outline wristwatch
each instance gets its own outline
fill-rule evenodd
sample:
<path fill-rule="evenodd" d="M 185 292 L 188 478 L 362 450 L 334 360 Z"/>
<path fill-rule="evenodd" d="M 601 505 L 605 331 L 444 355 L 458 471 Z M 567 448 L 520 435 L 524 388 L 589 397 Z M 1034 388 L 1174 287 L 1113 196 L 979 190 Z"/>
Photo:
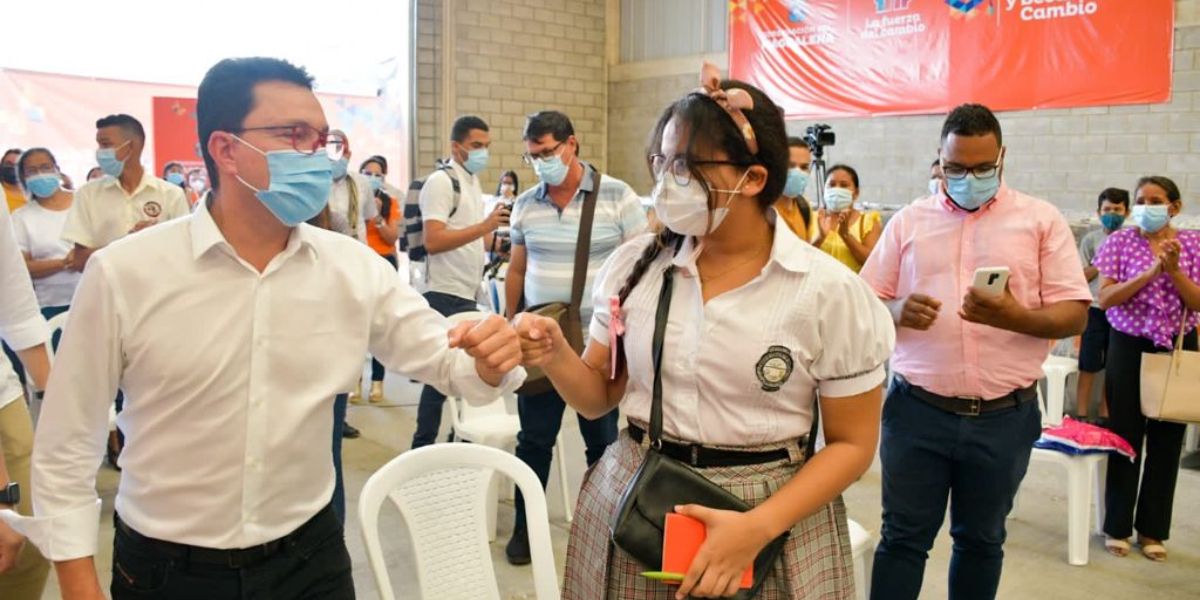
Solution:
<path fill-rule="evenodd" d="M 0 505 L 8 505 L 15 506 L 19 504 L 20 500 L 20 485 L 16 482 L 10 482 L 7 485 L 0 489 Z"/>

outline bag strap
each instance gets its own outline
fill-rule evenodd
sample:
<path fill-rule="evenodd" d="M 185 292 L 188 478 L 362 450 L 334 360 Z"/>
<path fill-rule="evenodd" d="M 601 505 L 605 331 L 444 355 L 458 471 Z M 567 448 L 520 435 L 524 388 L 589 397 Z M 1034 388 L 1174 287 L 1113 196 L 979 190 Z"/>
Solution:
<path fill-rule="evenodd" d="M 668 321 L 671 298 L 673 293 L 674 265 L 672 264 L 663 272 L 663 280 L 657 307 L 652 348 L 652 356 L 654 363 L 654 375 L 651 412 L 649 427 L 649 434 L 652 447 L 661 448 L 661 441 L 663 426 L 662 408 L 663 398 L 663 386 L 661 370 L 666 327 Z"/>
<path fill-rule="evenodd" d="M 1184 339 L 1186 335 L 1189 311 L 1185 304 L 1182 311 L 1180 330 L 1176 342 L 1174 355 L 1182 351 Z"/>
<path fill-rule="evenodd" d="M 574 262 L 574 270 L 572 282 L 571 307 L 577 311 L 581 311 L 584 288 L 586 284 L 592 232 L 595 212 L 601 177 L 599 170 L 593 168 L 592 189 L 584 195 L 583 204 Z"/>

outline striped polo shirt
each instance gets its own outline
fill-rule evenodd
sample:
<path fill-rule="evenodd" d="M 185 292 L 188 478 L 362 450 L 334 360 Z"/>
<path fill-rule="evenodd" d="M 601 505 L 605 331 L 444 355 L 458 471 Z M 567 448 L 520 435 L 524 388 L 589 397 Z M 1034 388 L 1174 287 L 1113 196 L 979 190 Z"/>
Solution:
<path fill-rule="evenodd" d="M 584 195 L 592 190 L 594 167 L 584 162 L 584 174 L 579 188 L 569 204 L 561 211 L 549 197 L 546 184 L 542 183 L 522 193 L 515 202 L 511 220 L 511 238 L 513 244 L 525 246 L 527 257 L 524 291 L 527 306 L 559 301 L 570 302 L 576 245 L 582 213 Z M 642 232 L 647 228 L 647 218 L 637 195 L 625 182 L 602 174 L 598 193 L 592 232 L 587 281 L 584 291 L 581 310 L 585 329 L 592 315 L 591 290 L 594 277 L 602 265 L 618 246 Z"/>

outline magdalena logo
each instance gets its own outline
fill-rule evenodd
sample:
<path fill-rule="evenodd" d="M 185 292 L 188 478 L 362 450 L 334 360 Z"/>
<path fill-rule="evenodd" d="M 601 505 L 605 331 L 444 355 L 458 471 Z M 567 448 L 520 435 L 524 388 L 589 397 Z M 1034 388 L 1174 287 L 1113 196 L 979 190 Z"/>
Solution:
<path fill-rule="evenodd" d="M 971 18 L 982 12 L 986 12 L 989 16 L 995 14 L 995 0 L 945 0 L 945 2 L 950 9 L 952 16 Z"/>

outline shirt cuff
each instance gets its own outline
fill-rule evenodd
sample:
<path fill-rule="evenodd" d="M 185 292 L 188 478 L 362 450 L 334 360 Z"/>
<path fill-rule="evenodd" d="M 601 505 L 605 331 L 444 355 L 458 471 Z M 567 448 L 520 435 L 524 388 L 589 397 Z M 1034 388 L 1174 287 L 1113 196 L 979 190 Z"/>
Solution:
<path fill-rule="evenodd" d="M 608 327 L 598 322 L 594 317 L 589 327 L 589 336 L 595 341 L 607 347 L 609 346 L 611 341 Z"/>
<path fill-rule="evenodd" d="M 11 510 L 0 511 L 0 518 L 23 535 L 38 548 L 46 559 L 53 562 L 77 559 L 96 555 L 98 547 L 99 524 L 101 513 L 101 501 L 97 499 L 92 503 L 52 517 L 39 516 L 29 517 L 20 515 Z"/>
<path fill-rule="evenodd" d="M 474 359 L 459 349 L 451 379 L 452 394 L 460 397 L 472 404 L 486 404 L 503 395 L 514 392 L 523 384 L 526 378 L 526 372 L 523 367 L 518 366 L 503 377 L 499 386 L 494 387 L 483 381 L 476 370 Z"/>
<path fill-rule="evenodd" d="M 29 349 L 46 343 L 50 339 L 48 323 L 39 313 L 34 313 L 29 318 L 12 325 L 6 329 L 4 340 L 10 347 L 17 351 Z"/>
<path fill-rule="evenodd" d="M 822 398 L 831 397 L 835 398 L 852 396 L 864 393 L 882 384 L 886 376 L 885 365 L 881 364 L 877 367 L 867 372 L 840 379 L 823 380 L 819 382 L 819 389 Z"/>

